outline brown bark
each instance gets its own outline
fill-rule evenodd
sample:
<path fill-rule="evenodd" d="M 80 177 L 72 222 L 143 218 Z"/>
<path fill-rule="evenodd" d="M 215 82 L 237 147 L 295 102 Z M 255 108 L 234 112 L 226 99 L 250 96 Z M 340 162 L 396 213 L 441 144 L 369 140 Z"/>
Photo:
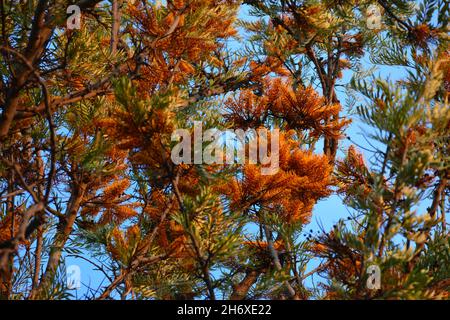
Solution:
<path fill-rule="evenodd" d="M 37 230 L 37 240 L 35 252 L 35 257 L 34 272 L 33 276 L 32 287 L 33 289 L 37 287 L 39 283 L 39 279 L 42 260 L 43 239 L 43 227 L 39 226 Z"/>
<path fill-rule="evenodd" d="M 61 217 L 58 225 L 56 234 L 53 240 L 47 266 L 39 284 L 35 289 L 33 289 L 30 295 L 30 299 L 37 299 L 45 291 L 53 280 L 58 267 L 63 249 L 72 232 L 75 221 L 85 192 L 86 187 L 85 183 L 73 186 L 71 195 L 65 215 Z"/>
<path fill-rule="evenodd" d="M 242 300 L 246 299 L 248 293 L 251 287 L 251 286 L 255 284 L 258 278 L 261 273 L 261 271 L 255 270 L 251 270 L 246 273 L 246 274 L 243 280 L 239 283 L 233 287 L 233 291 L 230 297 L 230 300 Z"/>
<path fill-rule="evenodd" d="M 113 0 L 112 3 L 112 20 L 111 41 L 111 51 L 112 53 L 116 53 L 119 40 L 120 17 L 120 8 L 121 3 L 119 3 L 119 0 Z"/>

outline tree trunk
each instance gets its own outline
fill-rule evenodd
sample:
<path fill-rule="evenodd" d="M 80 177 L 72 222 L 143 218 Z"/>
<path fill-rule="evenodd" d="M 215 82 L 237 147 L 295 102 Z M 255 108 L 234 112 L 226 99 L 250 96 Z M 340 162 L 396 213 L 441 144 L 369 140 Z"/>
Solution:
<path fill-rule="evenodd" d="M 261 272 L 256 270 L 252 270 L 247 272 L 243 280 L 238 284 L 234 286 L 232 295 L 230 296 L 230 300 L 243 300 L 246 298 L 249 291 L 252 285 L 255 284 Z"/>
<path fill-rule="evenodd" d="M 62 252 L 63 249 L 72 232 L 73 228 L 85 191 L 86 186 L 82 184 L 73 187 L 73 191 L 70 198 L 64 219 L 61 219 L 57 228 L 57 231 L 53 241 L 46 269 L 37 288 L 33 289 L 30 296 L 30 299 L 38 299 L 49 286 L 52 282 L 54 278 L 59 265 Z"/>

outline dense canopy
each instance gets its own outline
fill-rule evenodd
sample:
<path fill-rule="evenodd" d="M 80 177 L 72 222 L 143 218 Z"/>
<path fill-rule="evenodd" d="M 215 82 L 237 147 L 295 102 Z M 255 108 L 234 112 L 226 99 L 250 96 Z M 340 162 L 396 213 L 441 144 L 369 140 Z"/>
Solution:
<path fill-rule="evenodd" d="M 75 294 L 68 280 L 66 260 L 82 262 L 99 281 L 93 284 L 83 282 L 77 298 L 89 299 L 448 299 L 450 286 L 450 241 L 446 216 L 450 209 L 450 91 L 449 2 L 444 0 L 241 0 L 133 0 L 13 0 L 0 2 L 0 299 L 75 299 Z M 173 138 L 176 129 L 185 129 L 183 140 L 193 137 L 195 150 L 198 121 L 204 132 L 235 130 L 251 132 L 239 141 L 247 156 L 258 153 L 253 148 L 268 145 L 269 153 L 259 153 L 256 161 L 172 162 L 176 142 Z M 314 210 L 319 201 L 327 201 L 334 195 L 350 214 L 346 219 L 333 218 L 334 211 Z M 336 221 L 333 228 L 309 232 L 308 224 L 320 215 Z M 277 168 L 272 174 L 265 174 L 263 159 L 276 159 Z M 232 141 L 215 141 L 228 147 L 222 153 L 215 147 L 215 159 L 223 160 Z M 191 151 L 184 150 L 183 158 L 189 159 Z M 271 131 L 265 138 L 258 132 Z"/>

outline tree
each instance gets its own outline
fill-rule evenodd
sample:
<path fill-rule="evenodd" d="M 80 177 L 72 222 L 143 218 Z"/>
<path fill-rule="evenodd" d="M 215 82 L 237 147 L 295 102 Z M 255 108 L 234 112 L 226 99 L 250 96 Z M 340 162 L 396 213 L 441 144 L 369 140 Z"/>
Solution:
<path fill-rule="evenodd" d="M 353 79 L 351 86 L 364 96 L 364 103 L 357 108 L 358 116 L 373 129 L 369 135 L 374 156 L 370 168 L 360 153 L 352 146 L 348 151 L 347 157 L 337 164 L 337 176 L 340 186 L 339 190 L 345 197 L 345 202 L 356 211 L 351 225 L 339 223 L 333 231 L 320 237 L 314 250 L 325 259 L 324 272 L 328 274 L 330 282 L 326 287 L 326 296 L 332 298 L 387 298 L 417 299 L 448 298 L 449 272 L 446 261 L 449 255 L 449 240 L 445 214 L 448 210 L 448 182 L 449 168 L 448 147 L 449 119 L 447 75 L 448 63 L 448 13 L 436 10 L 448 8 L 448 4 L 426 1 L 417 9 L 417 16 L 402 27 L 408 30 L 407 37 L 394 33 L 389 37 L 390 45 L 383 39 L 378 46 L 382 50 L 374 50 L 372 60 L 378 64 L 401 66 L 408 69 L 405 78 L 394 82 L 373 76 L 368 79 Z M 379 266 L 383 279 L 381 287 L 375 291 L 365 291 L 366 269 L 371 263 Z M 405 58 L 410 55 L 414 60 Z"/>
<path fill-rule="evenodd" d="M 448 210 L 449 178 L 449 95 L 448 4 L 444 1 L 424 0 L 415 8 L 410 1 L 235 1 L 231 0 L 121 1 L 56 1 L 32 0 L 0 2 L 0 31 L 2 39 L 0 63 L 0 298 L 5 299 L 68 299 L 72 296 L 65 280 L 65 260 L 68 256 L 89 262 L 106 280 L 97 288 L 86 288 L 85 299 L 291 299 L 448 298 L 448 271 L 449 244 L 445 214 Z M 197 120 L 205 130 L 239 130 L 248 134 L 230 143 L 242 145 L 246 161 L 231 164 L 227 161 L 174 163 L 171 156 L 177 142 L 172 138 L 176 129 L 185 129 L 182 142 L 195 147 L 193 153 L 183 150 L 183 158 L 196 157 Z M 301 240 L 317 202 L 337 192 L 354 215 L 347 221 L 339 221 L 333 230 Z M 374 160 L 369 165 L 353 145 L 342 159 L 340 143 L 351 120 L 366 123 Z M 404 79 L 394 82 L 368 68 L 363 70 L 367 58 L 373 66 L 400 66 L 406 70 Z M 370 29 L 363 18 L 369 5 L 376 3 L 384 15 L 382 30 Z M 382 275 L 381 289 L 372 290 L 367 286 L 369 266 L 378 266 Z M 68 19 L 78 18 L 67 7 L 75 4 L 81 11 L 81 29 L 69 28 Z M 238 150 L 221 152 L 214 148 L 214 159 L 237 159 Z M 317 273 L 324 277 L 320 290 L 311 289 L 309 278 Z M 276 170 L 266 175 L 264 158 L 278 159 Z M 269 148 L 254 161 L 246 159 L 265 143 Z M 238 12 L 249 9 L 252 20 L 239 19 Z M 321 262 L 315 270 L 306 271 L 311 262 Z M 266 137 L 258 133 L 265 128 L 273 129 Z M 354 76 L 350 82 L 342 75 L 345 71 Z M 347 103 L 346 108 L 340 103 L 343 95 Z"/>

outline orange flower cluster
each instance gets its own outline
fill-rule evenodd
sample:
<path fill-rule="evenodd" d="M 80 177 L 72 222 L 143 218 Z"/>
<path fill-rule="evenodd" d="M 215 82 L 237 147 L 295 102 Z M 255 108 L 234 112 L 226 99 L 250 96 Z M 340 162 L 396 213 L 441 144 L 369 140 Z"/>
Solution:
<path fill-rule="evenodd" d="M 134 21 L 139 22 L 126 28 L 132 39 L 139 38 L 143 46 L 154 49 L 147 53 L 146 64 L 142 65 L 140 72 L 144 81 L 139 82 L 139 91 L 154 91 L 161 85 L 184 82 L 189 75 L 195 73 L 195 64 L 212 59 L 210 54 L 221 46 L 218 40 L 228 38 L 235 35 L 237 31 L 233 28 L 234 16 L 233 11 L 225 11 L 227 7 L 221 5 L 222 1 L 214 0 L 195 0 L 193 1 L 178 1 L 163 7 L 153 6 L 151 10 L 143 9 L 143 4 L 139 1 L 128 5 L 128 13 Z"/>
<path fill-rule="evenodd" d="M 257 240 L 255 241 L 246 241 L 241 244 L 248 248 L 251 253 L 251 257 L 258 266 L 266 268 L 273 265 L 273 259 L 271 253 L 269 249 L 269 243 L 266 241 Z M 277 240 L 273 242 L 273 247 L 281 258 L 286 251 L 286 246 L 282 240 Z"/>
<path fill-rule="evenodd" d="M 328 158 L 323 155 L 316 155 L 311 152 L 300 149 L 297 142 L 292 137 L 292 133 L 280 134 L 279 164 L 280 168 L 276 174 L 270 175 L 261 175 L 261 166 L 250 164 L 243 165 L 242 178 L 235 178 L 219 188 L 230 200 L 230 204 L 233 209 L 245 211 L 253 206 L 277 213 L 284 221 L 307 223 L 310 218 L 313 205 L 321 198 L 328 196 L 330 192 L 332 167 L 328 164 Z"/>
<path fill-rule="evenodd" d="M 246 241 L 242 244 L 258 251 L 264 251 L 268 250 L 268 246 L 269 246 L 268 242 L 264 241 L 256 240 L 258 241 Z M 274 250 L 281 251 L 285 250 L 285 246 L 283 242 L 279 240 L 278 240 L 273 243 Z"/>
<path fill-rule="evenodd" d="M 126 266 L 128 266 L 132 260 L 134 254 L 138 248 L 141 238 L 141 233 L 138 226 L 135 225 L 130 227 L 124 232 L 117 227 L 113 229 L 110 236 L 112 238 L 108 242 L 107 248 L 113 258 L 121 262 Z"/>
<path fill-rule="evenodd" d="M 337 119 L 341 108 L 340 104 L 326 105 L 323 97 L 320 97 L 314 89 L 310 87 L 293 89 L 290 84 L 279 79 L 272 79 L 266 78 L 264 82 L 264 92 L 261 97 L 250 90 L 243 90 L 237 99 L 233 98 L 228 99 L 226 106 L 230 112 L 226 116 L 227 120 L 235 125 L 244 129 L 251 127 L 255 128 L 264 125 L 265 120 L 271 117 L 284 120 L 285 128 L 287 130 L 291 129 L 309 131 L 312 137 L 316 137 L 324 136 L 336 138 L 340 138 L 342 130 L 350 122 L 346 120 Z"/>
<path fill-rule="evenodd" d="M 110 140 L 115 141 L 117 149 L 127 152 L 129 161 L 134 165 L 140 168 L 148 167 L 152 168 L 153 178 L 161 178 L 160 182 L 165 183 L 171 169 L 170 155 L 170 151 L 165 143 L 167 139 L 175 128 L 172 120 L 173 114 L 167 111 L 156 109 L 137 111 L 131 106 L 126 106 L 125 110 L 121 108 L 116 108 L 112 116 L 108 118 L 100 119 L 96 121 L 97 126 L 103 129 Z M 142 117 L 138 116 L 142 113 Z"/>
<path fill-rule="evenodd" d="M 443 53 L 443 62 L 440 67 L 443 73 L 443 77 L 444 89 L 447 97 L 449 97 L 450 95 L 450 50 L 447 50 L 447 51 Z"/>
<path fill-rule="evenodd" d="M 134 209 L 138 205 L 136 204 L 127 202 L 131 197 L 125 194 L 126 191 L 130 185 L 129 179 L 122 179 L 120 180 L 116 180 L 104 188 L 100 195 L 96 195 L 92 191 L 97 189 L 91 189 L 91 194 L 85 197 L 85 205 L 80 213 L 83 215 L 95 216 L 101 213 L 100 224 L 105 224 L 112 221 L 119 223 L 138 214 Z"/>
<path fill-rule="evenodd" d="M 125 194 L 130 185 L 130 181 L 128 179 L 121 177 L 121 173 L 128 167 L 125 162 L 128 152 L 118 147 L 118 145 L 108 146 L 105 142 L 105 147 L 101 148 L 102 156 L 102 165 L 105 172 L 100 175 L 94 172 L 85 178 L 86 186 L 86 190 L 83 197 L 83 207 L 81 211 L 81 215 L 90 218 L 99 216 L 99 224 L 106 224 L 113 221 L 119 223 L 137 214 L 135 210 L 136 204 L 128 202 L 132 196 Z M 68 162 L 75 167 L 79 164 L 80 158 L 89 157 L 95 150 L 96 146 L 92 144 L 92 135 L 98 135 L 97 129 L 93 126 L 84 125 L 78 128 L 78 133 L 67 139 L 65 147 L 68 155 Z"/>
<path fill-rule="evenodd" d="M 251 73 L 251 78 L 255 81 L 261 81 L 263 77 L 269 75 L 267 74 L 273 73 L 279 76 L 287 76 L 291 73 L 283 66 L 283 61 L 279 58 L 271 56 L 267 56 L 265 60 L 261 62 L 251 61 L 249 66 Z"/>
<path fill-rule="evenodd" d="M 154 190 L 151 195 L 148 206 L 145 207 L 144 212 L 154 221 L 160 221 L 164 211 L 169 218 L 165 219 L 158 230 L 157 237 L 156 239 L 161 247 L 167 250 L 174 247 L 174 243 L 180 241 L 178 238 L 182 235 L 181 226 L 178 225 L 169 217 L 179 211 L 179 203 L 176 201 L 171 201 L 168 195 L 160 190 Z"/>
<path fill-rule="evenodd" d="M 124 231 L 117 227 L 112 231 L 110 241 L 108 241 L 108 250 L 112 256 L 120 261 L 125 265 L 129 265 L 133 260 L 134 256 L 138 255 L 148 250 L 148 246 L 157 246 L 173 259 L 180 259 L 184 261 L 179 264 L 184 267 L 193 266 L 194 261 L 192 258 L 193 254 L 189 245 L 188 237 L 181 226 L 169 217 L 179 211 L 179 206 L 177 202 L 172 200 L 165 194 L 161 191 L 156 190 L 152 193 L 147 205 L 144 209 L 145 214 L 159 225 L 154 239 L 150 233 L 144 237 L 141 233 L 138 223 L 131 226 Z M 168 216 L 160 223 L 164 211 Z M 153 242 L 148 242 L 150 238 Z"/>
<path fill-rule="evenodd" d="M 367 194 L 371 191 L 369 172 L 366 167 L 362 154 L 357 151 L 353 145 L 349 147 L 347 153 L 347 157 L 343 160 L 337 162 L 336 166 L 338 174 L 339 186 L 338 192 L 344 194 L 353 189 L 354 188 L 364 188 L 364 193 Z"/>
<path fill-rule="evenodd" d="M 16 234 L 21 223 L 22 217 L 22 212 L 19 211 L 15 216 L 14 227 L 14 233 L 11 232 L 12 230 L 13 219 L 11 214 L 8 214 L 0 220 L 0 242 L 6 241 L 10 240 L 13 236 L 13 234 Z"/>
<path fill-rule="evenodd" d="M 344 284 L 353 285 L 357 278 L 361 273 L 362 263 L 362 254 L 348 247 L 338 239 L 333 230 L 327 234 L 323 235 L 320 240 L 316 242 L 311 246 L 311 250 L 316 257 L 323 258 L 322 270 L 330 277 L 339 281 Z M 340 299 L 340 292 L 337 292 L 335 286 L 323 284 L 321 285 L 326 291 L 325 299 Z"/>
<path fill-rule="evenodd" d="M 423 48 L 427 48 L 428 46 L 428 42 L 433 40 L 434 39 L 438 36 L 436 30 L 432 29 L 429 25 L 425 24 L 418 24 L 420 25 L 413 26 L 411 30 L 409 35 L 409 39 L 415 44 Z"/>
<path fill-rule="evenodd" d="M 310 37 L 312 34 L 317 33 L 317 28 L 323 20 L 323 14 L 326 10 L 323 5 L 319 4 L 315 5 L 307 5 L 305 4 L 297 9 L 294 16 L 293 14 L 287 16 L 287 15 L 283 17 L 283 21 L 285 25 L 296 30 L 301 30 L 305 37 L 306 38 Z"/>

